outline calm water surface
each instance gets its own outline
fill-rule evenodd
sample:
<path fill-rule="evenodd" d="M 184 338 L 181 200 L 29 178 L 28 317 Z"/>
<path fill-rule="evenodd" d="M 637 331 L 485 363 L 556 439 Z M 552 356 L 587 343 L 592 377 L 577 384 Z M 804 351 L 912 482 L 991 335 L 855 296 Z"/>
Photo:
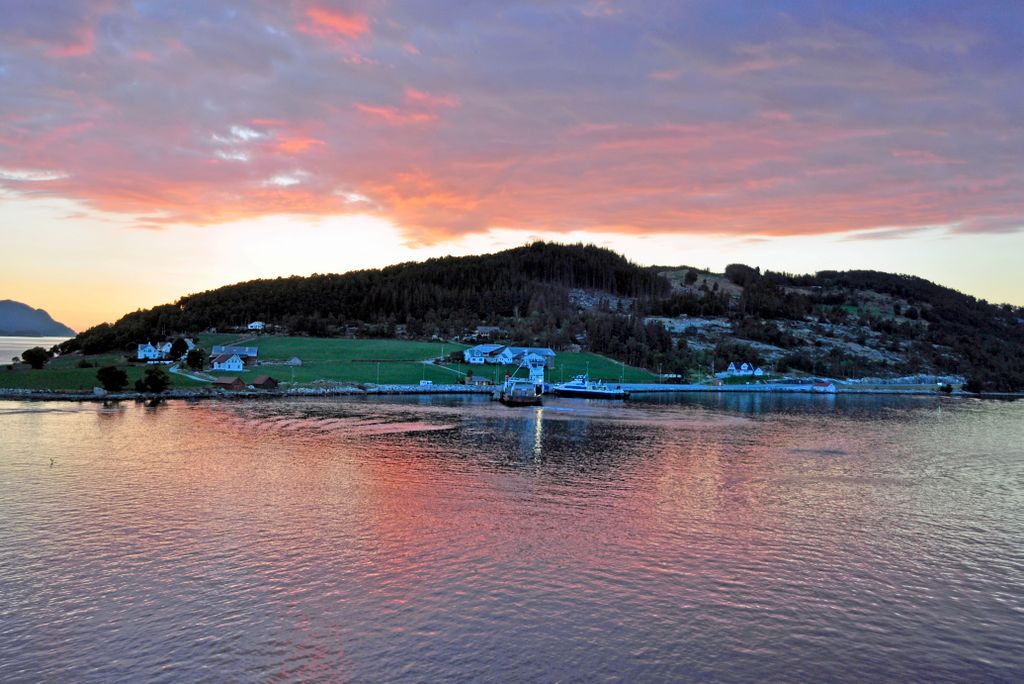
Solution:
<path fill-rule="evenodd" d="M 605 405 L 556 399 L 542 409 L 510 409 L 473 398 L 421 398 L 117 406 L 0 402 L 0 681 L 573 681 L 698 679 L 728 681 L 1019 681 L 1024 670 L 1024 404 L 935 399 L 726 395 Z"/>
<path fill-rule="evenodd" d="M 28 349 L 38 346 L 48 350 L 55 345 L 65 341 L 68 337 L 32 337 L 0 336 L 0 365 L 4 365 L 8 364 L 12 361 L 12 357 L 20 357 L 22 353 Z"/>

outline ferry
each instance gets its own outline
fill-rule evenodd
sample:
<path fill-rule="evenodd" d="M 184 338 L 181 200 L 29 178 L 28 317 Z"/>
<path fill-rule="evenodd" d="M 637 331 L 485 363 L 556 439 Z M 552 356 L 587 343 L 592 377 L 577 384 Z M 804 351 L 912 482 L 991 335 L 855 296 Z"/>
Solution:
<path fill-rule="evenodd" d="M 542 404 L 542 386 L 527 380 L 511 378 L 502 386 L 499 397 L 499 401 L 506 406 L 538 406 Z"/>
<path fill-rule="evenodd" d="M 497 399 L 506 406 L 542 406 L 542 396 L 544 389 L 544 367 L 542 363 L 531 363 L 524 360 L 511 375 L 506 376 L 506 380 L 497 394 Z M 516 373 L 525 366 L 529 369 L 529 378 L 516 377 Z"/>
<path fill-rule="evenodd" d="M 627 399 L 630 393 L 620 387 L 610 387 L 600 380 L 590 381 L 588 374 L 575 376 L 573 380 L 563 383 L 553 385 L 552 392 L 555 396 L 582 398 L 607 399 Z"/>

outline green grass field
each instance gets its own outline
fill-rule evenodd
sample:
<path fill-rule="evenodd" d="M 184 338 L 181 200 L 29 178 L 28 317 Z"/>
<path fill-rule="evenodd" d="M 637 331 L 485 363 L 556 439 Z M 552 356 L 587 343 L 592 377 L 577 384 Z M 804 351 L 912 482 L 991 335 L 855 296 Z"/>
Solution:
<path fill-rule="evenodd" d="M 199 343 L 205 348 L 247 340 L 246 345 L 258 347 L 260 361 L 283 360 L 297 355 L 304 364 L 294 369 L 286 366 L 259 366 L 238 375 L 246 379 L 263 374 L 271 375 L 280 381 L 306 384 L 319 380 L 342 382 L 384 384 L 416 384 L 425 379 L 441 384 L 457 383 L 467 372 L 501 382 L 505 374 L 515 370 L 514 366 L 451 364 L 444 366 L 422 364 L 422 360 L 435 358 L 465 349 L 463 344 L 395 340 L 374 340 L 263 336 L 257 338 L 233 335 L 202 335 Z M 627 366 L 623 369 L 619 363 L 595 354 L 585 353 L 559 353 L 555 360 L 555 367 L 547 372 L 547 380 L 554 382 L 571 379 L 574 375 L 590 371 L 591 377 L 617 381 L 624 375 L 624 382 L 654 382 L 657 376 L 644 370 Z"/>
<path fill-rule="evenodd" d="M 258 346 L 260 362 L 284 361 L 296 355 L 303 361 L 300 367 L 261 365 L 241 373 L 211 372 L 215 376 L 237 375 L 247 380 L 259 375 L 269 375 L 283 382 L 307 384 L 320 380 L 337 382 L 388 384 L 416 384 L 425 379 L 440 384 L 448 384 L 459 381 L 459 374 L 422 362 L 466 347 L 450 343 L 408 341 L 265 336 L 254 338 L 250 336 L 202 335 L 199 340 L 200 345 L 207 350 L 216 345 L 245 343 L 245 346 Z"/>
<path fill-rule="evenodd" d="M 412 341 L 263 336 L 224 334 L 202 334 L 197 341 L 208 352 L 213 346 L 234 344 L 258 347 L 261 362 L 285 361 L 295 355 L 302 360 L 302 366 L 260 365 L 240 373 L 205 371 L 212 377 L 237 375 L 247 382 L 258 375 L 269 375 L 282 382 L 306 385 L 319 381 L 361 384 L 417 384 L 423 379 L 439 384 L 458 384 L 466 373 L 470 373 L 499 381 L 515 370 L 514 366 L 470 365 L 461 363 L 445 365 L 424 364 L 425 360 L 437 358 L 467 348 L 463 344 Z M 88 390 L 97 385 L 95 368 L 76 368 L 82 356 L 52 359 L 43 370 L 32 370 L 21 364 L 12 372 L 0 366 L 0 388 Z M 553 368 L 546 372 L 548 382 L 559 382 L 588 371 L 592 378 L 615 382 L 657 382 L 655 374 L 590 353 L 558 353 Z M 126 364 L 122 355 L 106 354 L 84 358 L 97 366 L 116 365 L 128 371 L 130 385 L 143 374 L 143 364 Z M 196 388 L 209 384 L 172 374 L 172 388 Z"/>
<path fill-rule="evenodd" d="M 8 371 L 6 366 L 0 366 L 0 388 L 46 389 L 53 390 L 90 390 L 100 384 L 95 377 L 99 366 L 115 365 L 125 370 L 128 374 L 130 391 L 136 380 L 142 378 L 144 365 L 125 363 L 124 355 L 110 354 L 85 357 L 70 356 L 51 359 L 43 369 L 35 370 L 24 364 L 16 364 L 14 371 Z M 177 375 L 171 375 L 171 388 L 185 389 L 199 387 L 205 384 Z M 78 364 L 83 358 L 96 366 L 89 368 L 77 368 Z"/>

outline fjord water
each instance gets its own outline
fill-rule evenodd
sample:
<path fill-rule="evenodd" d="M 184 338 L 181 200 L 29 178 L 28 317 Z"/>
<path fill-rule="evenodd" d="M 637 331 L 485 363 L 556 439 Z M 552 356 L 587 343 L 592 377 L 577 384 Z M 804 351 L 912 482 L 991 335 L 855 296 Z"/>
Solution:
<path fill-rule="evenodd" d="M 41 347 L 48 349 L 69 339 L 65 337 L 32 337 L 0 336 L 0 364 L 6 364 L 10 363 L 13 357 L 20 357 L 23 352 L 34 347 Z"/>
<path fill-rule="evenodd" d="M 712 395 L 610 404 L 556 399 L 541 409 L 511 409 L 474 398 L 418 398 L 114 405 L 0 402 L 0 681 L 393 681 L 482 680 L 515 681 L 712 679 L 726 681 L 1013 680 L 1024 671 L 1024 404 L 930 398 Z"/>

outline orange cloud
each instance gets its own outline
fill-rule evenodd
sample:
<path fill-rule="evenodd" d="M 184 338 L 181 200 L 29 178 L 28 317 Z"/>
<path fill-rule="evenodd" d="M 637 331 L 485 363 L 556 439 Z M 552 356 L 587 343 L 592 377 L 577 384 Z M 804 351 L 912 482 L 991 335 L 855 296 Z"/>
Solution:
<path fill-rule="evenodd" d="M 276 145 L 276 149 L 282 152 L 289 153 L 301 153 L 307 151 L 312 147 L 325 144 L 325 141 L 315 138 L 296 137 L 290 138 L 287 137 L 280 140 Z"/>

